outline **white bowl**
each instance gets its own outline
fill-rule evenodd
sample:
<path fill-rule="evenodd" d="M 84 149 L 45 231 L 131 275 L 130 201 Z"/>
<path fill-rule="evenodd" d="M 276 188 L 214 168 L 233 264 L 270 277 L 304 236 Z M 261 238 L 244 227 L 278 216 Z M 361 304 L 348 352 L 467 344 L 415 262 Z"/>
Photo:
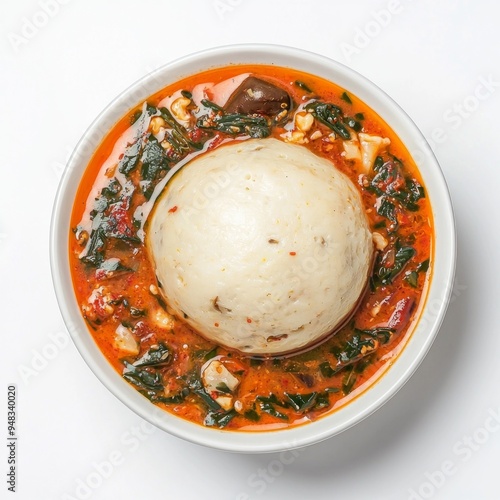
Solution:
<path fill-rule="evenodd" d="M 366 78 L 337 62 L 319 55 L 294 48 L 272 45 L 249 44 L 220 47 L 193 54 L 168 64 L 147 75 L 122 93 L 99 115 L 82 137 L 71 157 L 65 170 L 56 196 L 52 219 L 50 240 L 52 277 L 59 305 L 66 325 L 79 351 L 93 372 L 110 391 L 137 414 L 163 430 L 189 441 L 223 450 L 252 453 L 280 451 L 312 444 L 338 434 L 364 419 L 385 403 L 407 382 L 427 353 L 440 327 L 451 295 L 455 266 L 456 248 L 453 212 L 447 187 L 438 163 L 425 139 L 414 123 L 398 105 L 380 89 Z M 332 81 L 358 97 L 379 114 L 399 136 L 416 161 L 424 181 L 433 211 L 435 238 L 433 275 L 425 306 L 418 324 L 409 341 L 392 366 L 373 386 L 345 406 L 314 422 L 284 430 L 260 432 L 233 432 L 204 427 L 184 420 L 156 407 L 125 381 L 112 367 L 104 357 L 89 333 L 74 295 L 69 266 L 68 238 L 71 211 L 81 177 L 93 153 L 103 137 L 115 123 L 134 106 L 165 86 L 187 76 L 214 67 L 246 63 L 269 64 L 288 67 L 314 74 Z"/>

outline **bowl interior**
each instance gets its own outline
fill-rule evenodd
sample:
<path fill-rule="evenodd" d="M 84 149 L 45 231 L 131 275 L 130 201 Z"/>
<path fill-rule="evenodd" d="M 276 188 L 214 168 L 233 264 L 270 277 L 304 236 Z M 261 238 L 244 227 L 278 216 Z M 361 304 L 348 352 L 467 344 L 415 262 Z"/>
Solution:
<path fill-rule="evenodd" d="M 316 54 L 288 47 L 252 44 L 216 48 L 194 54 L 168 64 L 147 75 L 122 93 L 99 115 L 86 132 L 75 149 L 64 172 L 56 197 L 51 226 L 51 269 L 58 302 L 66 325 L 80 353 L 101 382 L 117 397 L 139 415 L 165 431 L 192 442 L 228 451 L 249 452 L 273 452 L 313 444 L 343 431 L 370 415 L 400 389 L 420 364 L 431 345 L 442 321 L 451 295 L 455 265 L 455 235 L 453 213 L 449 194 L 440 168 L 427 142 L 416 126 L 401 108 L 379 88 L 362 76 L 339 63 Z M 328 79 L 354 94 L 379 114 L 399 136 L 414 158 L 424 180 L 433 211 L 435 240 L 433 275 L 425 306 L 417 326 L 407 344 L 392 366 L 371 388 L 342 408 L 312 423 L 280 431 L 252 432 L 231 432 L 202 427 L 179 418 L 153 405 L 119 376 L 103 356 L 88 331 L 74 296 L 69 264 L 68 241 L 71 211 L 80 179 L 94 151 L 113 124 L 138 103 L 167 85 L 192 74 L 215 67 L 246 63 L 267 64 L 290 67 Z"/>

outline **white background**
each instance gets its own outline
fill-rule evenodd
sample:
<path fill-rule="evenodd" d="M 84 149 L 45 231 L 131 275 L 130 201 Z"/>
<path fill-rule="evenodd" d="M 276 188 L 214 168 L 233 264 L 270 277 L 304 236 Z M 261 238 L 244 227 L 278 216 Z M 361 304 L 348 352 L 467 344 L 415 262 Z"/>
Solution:
<path fill-rule="evenodd" d="M 0 18 L 0 171 L 0 279 L 1 287 L 0 440 L 6 435 L 7 384 L 18 385 L 18 478 L 16 495 L 6 491 L 7 448 L 0 444 L 0 498 L 30 499 L 296 499 L 499 499 L 498 472 L 500 461 L 500 331 L 497 318 L 500 287 L 498 212 L 499 190 L 500 45 L 497 36 L 500 5 L 495 1 L 440 0 L 305 1 L 301 0 L 207 0 L 145 1 L 47 0 L 46 15 L 40 0 L 2 2 Z M 296 46 L 331 57 L 359 71 L 380 86 L 408 112 L 431 143 L 447 179 L 455 206 L 458 235 L 457 279 L 449 311 L 434 346 L 413 378 L 389 403 L 361 424 L 323 443 L 285 455 L 233 455 L 196 446 L 151 428 L 109 393 L 93 375 L 69 340 L 58 309 L 50 277 L 48 239 L 52 205 L 65 160 L 91 121 L 121 91 L 154 68 L 186 54 L 212 46 L 247 42 L 267 42 Z"/>

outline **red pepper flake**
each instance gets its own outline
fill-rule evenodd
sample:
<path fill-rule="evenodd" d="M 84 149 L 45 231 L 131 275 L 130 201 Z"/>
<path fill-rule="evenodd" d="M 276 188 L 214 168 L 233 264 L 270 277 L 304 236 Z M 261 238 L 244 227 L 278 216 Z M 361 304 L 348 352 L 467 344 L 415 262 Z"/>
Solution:
<path fill-rule="evenodd" d="M 178 207 L 176 206 L 173 207 L 167 211 L 170 213 L 175 213 L 177 211 Z"/>
<path fill-rule="evenodd" d="M 219 327 L 219 323 L 215 322 L 214 325 L 215 327 Z"/>
<path fill-rule="evenodd" d="M 293 252 L 289 252 L 289 253 L 291 256 L 295 256 L 296 254 L 296 252 L 292 251 Z"/>
<path fill-rule="evenodd" d="M 247 323 L 252 323 L 252 319 L 251 318 L 247 318 Z"/>
<path fill-rule="evenodd" d="M 204 133 L 201 129 L 197 128 L 195 128 L 189 132 L 188 135 L 191 141 L 197 143 L 201 141 L 204 135 Z"/>
<path fill-rule="evenodd" d="M 210 141 L 208 146 L 207 151 L 210 151 L 218 146 L 224 139 L 224 137 L 220 134 L 218 134 Z"/>

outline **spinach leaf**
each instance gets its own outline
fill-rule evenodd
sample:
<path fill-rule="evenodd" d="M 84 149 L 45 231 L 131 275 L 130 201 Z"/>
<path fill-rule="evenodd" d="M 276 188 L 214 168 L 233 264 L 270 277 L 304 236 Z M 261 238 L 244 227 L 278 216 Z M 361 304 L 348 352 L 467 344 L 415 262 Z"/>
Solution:
<path fill-rule="evenodd" d="M 192 141 L 187 130 L 187 129 L 178 123 L 166 107 L 161 107 L 160 112 L 162 117 L 171 129 L 166 135 L 165 138 L 171 145 L 175 152 L 180 156 L 182 156 L 193 150 L 202 150 L 203 144 Z"/>
<path fill-rule="evenodd" d="M 104 261 L 104 249 L 106 241 L 106 227 L 107 219 L 103 217 L 102 213 L 98 213 L 93 219 L 91 232 L 89 240 L 85 248 L 80 257 L 83 262 L 97 267 Z"/>
<path fill-rule="evenodd" d="M 413 212 L 420 210 L 417 203 L 420 199 L 425 197 L 425 193 L 424 189 L 416 180 L 409 177 L 404 178 L 404 168 L 402 162 L 397 158 L 393 156 L 389 158 L 385 159 L 379 156 L 374 163 L 374 168 L 375 174 L 370 183 L 369 189 L 373 191 L 380 196 L 386 196 L 390 198 L 394 201 L 397 201 L 406 209 Z"/>
<path fill-rule="evenodd" d="M 333 369 L 328 361 L 324 361 L 326 362 L 323 362 L 319 365 L 320 371 L 323 377 L 328 378 L 330 378 L 338 372 L 338 369 Z"/>
<path fill-rule="evenodd" d="M 429 268 L 430 260 L 426 259 L 417 265 L 416 269 L 411 271 L 407 272 L 404 278 L 411 287 L 416 288 L 418 285 L 418 276 L 420 272 L 426 273 Z"/>
<path fill-rule="evenodd" d="M 202 105 L 216 112 L 224 112 L 224 109 L 220 106 L 206 99 L 202 99 L 201 102 Z"/>
<path fill-rule="evenodd" d="M 99 264 L 96 272 L 96 276 L 100 280 L 108 279 L 122 275 L 126 273 L 133 272 L 133 270 L 125 266 L 121 263 L 120 259 L 116 258 L 109 258 Z"/>
<path fill-rule="evenodd" d="M 325 392 L 318 393 L 315 402 L 313 409 L 313 410 L 317 410 L 321 409 L 326 408 L 330 405 L 329 400 L 328 391 L 323 391 Z M 338 389 L 336 389 L 336 392 L 338 392 Z"/>
<path fill-rule="evenodd" d="M 417 288 L 418 284 L 418 275 L 417 271 L 410 271 L 408 272 L 407 272 L 404 278 L 407 283 L 413 288 Z"/>
<path fill-rule="evenodd" d="M 320 365 L 320 369 L 325 375 L 332 374 L 331 376 L 369 356 L 376 350 L 379 344 L 386 344 L 391 340 L 394 330 L 389 328 L 360 329 L 354 327 L 352 334 L 339 346 L 333 347 L 330 352 L 337 358 L 337 365 L 333 368 L 326 362 L 329 366 L 324 366 Z"/>
<path fill-rule="evenodd" d="M 140 158 L 140 154 L 142 149 L 142 142 L 138 137 L 134 142 L 126 147 L 123 158 L 119 161 L 118 168 L 119 172 L 127 176 L 137 167 Z"/>
<path fill-rule="evenodd" d="M 345 117 L 343 121 L 344 121 L 345 124 L 357 132 L 360 132 L 362 129 L 362 125 L 355 119 L 351 117 Z"/>
<path fill-rule="evenodd" d="M 101 191 L 101 195 L 104 196 L 109 199 L 115 197 L 121 191 L 122 187 L 120 183 L 116 178 L 112 178 L 109 182 L 107 186 L 104 187 Z"/>
<path fill-rule="evenodd" d="M 398 222 L 395 209 L 395 205 L 389 201 L 387 197 L 383 196 L 379 203 L 377 207 L 377 213 L 382 216 L 388 219 L 392 224 L 393 231 L 398 228 Z"/>
<path fill-rule="evenodd" d="M 233 418 L 239 414 L 233 409 L 230 410 L 225 412 L 209 411 L 205 417 L 204 424 L 205 426 L 222 428 L 226 427 Z"/>
<path fill-rule="evenodd" d="M 222 407 L 209 395 L 203 386 L 198 376 L 193 374 L 187 382 L 189 389 L 201 399 L 211 410 L 216 411 L 221 411 Z"/>
<path fill-rule="evenodd" d="M 355 331 L 355 332 L 346 342 L 342 350 L 336 354 L 339 363 L 344 364 L 349 364 L 355 361 L 364 355 L 374 350 L 375 346 L 374 339 L 370 336 L 363 336 Z"/>
<path fill-rule="evenodd" d="M 150 401 L 154 403 L 173 404 L 178 404 L 182 403 L 190 392 L 188 388 L 183 388 L 179 393 L 172 396 L 165 396 L 150 392 L 142 391 L 140 392 L 147 397 Z"/>
<path fill-rule="evenodd" d="M 291 406 L 295 411 L 300 412 L 304 412 L 314 406 L 318 393 L 314 392 L 307 394 L 291 394 L 285 392 L 284 395 L 289 401 Z"/>
<path fill-rule="evenodd" d="M 274 394 L 272 394 L 268 397 L 263 396 L 259 396 L 255 399 L 258 401 L 261 411 L 270 414 L 270 415 L 283 420 L 288 420 L 288 416 L 284 414 L 277 410 L 276 410 L 275 406 L 286 407 L 284 403 L 280 402 Z"/>
<path fill-rule="evenodd" d="M 149 371 L 144 368 L 137 367 L 125 361 L 123 361 L 125 368 L 122 375 L 127 380 L 138 387 L 143 389 L 156 391 L 163 390 L 164 386 L 162 380 L 161 374 L 155 371 Z"/>
<path fill-rule="evenodd" d="M 355 328 L 354 330 L 356 334 L 372 336 L 371 337 L 378 340 L 382 344 L 387 344 L 391 339 L 394 333 L 394 329 L 390 328 L 377 327 L 372 329 L 363 329 L 365 330 Z"/>
<path fill-rule="evenodd" d="M 343 140 L 350 140 L 351 136 L 348 130 L 343 123 L 343 112 L 339 107 L 331 103 L 326 103 L 319 101 L 315 101 L 305 106 L 306 111 L 310 111 L 318 121 L 329 128 L 340 136 Z"/>
<path fill-rule="evenodd" d="M 344 394 L 344 395 L 348 395 L 352 390 L 353 389 L 357 379 L 357 378 L 352 365 L 347 368 L 343 378 L 342 385 L 342 390 Z"/>
<path fill-rule="evenodd" d="M 425 259 L 427 260 L 422 261 L 417 267 L 416 271 L 419 272 L 424 272 L 424 273 L 428 271 L 430 262 L 430 259 Z"/>
<path fill-rule="evenodd" d="M 171 360 L 171 353 L 169 348 L 165 344 L 160 342 L 157 346 L 153 346 L 138 359 L 132 365 L 136 367 L 153 366 L 162 366 L 168 364 Z"/>
<path fill-rule="evenodd" d="M 311 93 L 313 92 L 312 89 L 303 82 L 298 80 L 297 79 L 294 83 L 295 85 L 303 90 L 307 93 Z"/>
<path fill-rule="evenodd" d="M 152 193 L 154 187 L 154 183 L 160 171 L 168 169 L 168 162 L 164 150 L 158 142 L 155 136 L 151 134 L 148 137 L 146 141 L 141 159 L 142 164 L 141 171 L 141 176 L 142 180 L 141 185 L 143 192 L 148 200 Z"/>
<path fill-rule="evenodd" d="M 400 247 L 395 254 L 394 263 L 392 267 L 386 267 L 382 265 L 376 269 L 376 274 L 380 283 L 384 285 L 391 284 L 394 280 L 402 271 L 406 265 L 412 258 L 416 253 L 415 248 L 407 246 L 409 247 Z"/>
<path fill-rule="evenodd" d="M 341 96 L 341 99 L 345 101 L 346 103 L 351 104 L 352 104 L 352 101 L 349 95 L 344 91 Z"/>
<path fill-rule="evenodd" d="M 258 421 L 260 418 L 259 414 L 253 409 L 249 409 L 251 410 L 248 410 L 242 415 L 249 420 L 254 421 Z"/>
<path fill-rule="evenodd" d="M 212 116 L 204 115 L 199 118 L 197 122 L 197 127 L 204 129 L 213 129 L 231 135 L 246 134 L 253 138 L 264 138 L 269 136 L 271 132 L 267 119 L 261 116 L 252 116 L 236 113 L 225 114 L 220 112 Z"/>

